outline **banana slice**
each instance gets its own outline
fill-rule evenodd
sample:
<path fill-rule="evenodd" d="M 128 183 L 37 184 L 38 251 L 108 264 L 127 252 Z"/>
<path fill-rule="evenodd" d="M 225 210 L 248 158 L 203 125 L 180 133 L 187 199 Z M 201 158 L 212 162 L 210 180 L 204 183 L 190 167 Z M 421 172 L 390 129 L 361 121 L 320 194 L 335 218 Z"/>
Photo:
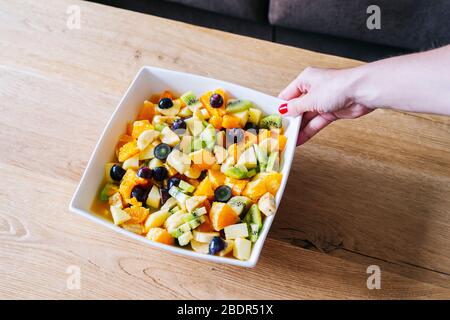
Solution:
<path fill-rule="evenodd" d="M 160 132 L 155 130 L 144 130 L 139 136 L 137 140 L 137 146 L 139 150 L 143 150 L 151 143 L 157 138 L 159 137 Z"/>

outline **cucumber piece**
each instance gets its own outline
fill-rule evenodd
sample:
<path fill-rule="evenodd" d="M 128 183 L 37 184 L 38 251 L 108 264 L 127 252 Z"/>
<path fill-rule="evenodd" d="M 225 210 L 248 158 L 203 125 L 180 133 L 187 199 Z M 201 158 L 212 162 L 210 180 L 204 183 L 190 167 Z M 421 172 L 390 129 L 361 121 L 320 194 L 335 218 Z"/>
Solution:
<path fill-rule="evenodd" d="M 206 218 L 203 216 L 199 216 L 201 217 L 198 217 L 194 219 L 193 219 L 188 222 L 192 230 L 193 229 L 194 229 L 201 225 L 204 221 L 205 223 Z"/>
<path fill-rule="evenodd" d="M 278 152 L 274 152 L 272 153 L 271 153 L 268 159 L 266 170 L 266 172 L 277 171 L 279 170 L 279 156 Z"/>
<path fill-rule="evenodd" d="M 268 157 L 265 151 L 256 144 L 253 145 L 253 146 L 257 159 L 260 172 L 264 172 L 266 170 L 268 159 Z"/>
<path fill-rule="evenodd" d="M 190 184 L 183 180 L 180 180 L 180 182 L 178 186 L 183 192 L 192 193 L 194 192 L 195 188 L 194 186 Z"/>
<path fill-rule="evenodd" d="M 205 148 L 211 151 L 213 150 L 216 143 L 216 129 L 210 124 L 208 124 L 205 129 L 204 129 L 200 135 L 200 137 Z"/>
<path fill-rule="evenodd" d="M 184 246 L 190 243 L 190 242 L 193 238 L 193 236 L 191 232 L 190 231 L 186 232 L 178 237 L 178 242 L 180 246 Z"/>

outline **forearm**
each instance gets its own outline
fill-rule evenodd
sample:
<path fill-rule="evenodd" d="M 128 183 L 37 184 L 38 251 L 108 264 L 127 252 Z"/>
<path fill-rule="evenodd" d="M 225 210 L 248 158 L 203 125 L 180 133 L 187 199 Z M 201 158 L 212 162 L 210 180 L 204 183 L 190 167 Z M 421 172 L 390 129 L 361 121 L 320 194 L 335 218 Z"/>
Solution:
<path fill-rule="evenodd" d="M 450 115 L 450 45 L 442 48 L 426 52 L 391 58 L 379 61 L 348 70 L 353 78 L 352 87 L 354 101 L 370 108 L 393 108 L 406 111 L 442 114 Z"/>

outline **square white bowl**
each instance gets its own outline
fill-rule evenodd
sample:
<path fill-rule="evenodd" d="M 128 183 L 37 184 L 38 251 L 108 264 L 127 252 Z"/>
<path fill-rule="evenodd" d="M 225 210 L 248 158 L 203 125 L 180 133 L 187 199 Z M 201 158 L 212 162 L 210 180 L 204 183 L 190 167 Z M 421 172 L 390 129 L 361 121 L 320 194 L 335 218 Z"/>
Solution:
<path fill-rule="evenodd" d="M 246 267 L 255 267 L 264 243 L 275 215 L 266 217 L 260 236 L 253 247 L 250 259 L 246 261 L 241 261 L 233 258 L 208 255 L 195 252 L 191 250 L 154 242 L 143 236 L 135 234 L 115 225 L 107 219 L 93 212 L 91 208 L 104 177 L 104 164 L 111 161 L 114 157 L 116 143 L 119 136 L 124 133 L 127 122 L 134 121 L 144 101 L 152 94 L 159 93 L 167 89 L 178 95 L 191 90 L 198 95 L 208 90 L 223 88 L 230 97 L 247 99 L 251 101 L 266 114 L 276 113 L 279 105 L 284 101 L 257 91 L 223 81 L 196 75 L 146 66 L 139 71 L 108 122 L 95 148 L 69 206 L 70 210 L 127 236 L 152 246 L 178 254 L 220 263 L 224 263 Z M 285 188 L 294 155 L 301 118 L 284 117 L 283 122 L 285 134 L 288 138 L 285 150 L 282 158 L 281 165 L 283 175 L 281 185 L 276 196 L 276 203 L 278 208 Z"/>

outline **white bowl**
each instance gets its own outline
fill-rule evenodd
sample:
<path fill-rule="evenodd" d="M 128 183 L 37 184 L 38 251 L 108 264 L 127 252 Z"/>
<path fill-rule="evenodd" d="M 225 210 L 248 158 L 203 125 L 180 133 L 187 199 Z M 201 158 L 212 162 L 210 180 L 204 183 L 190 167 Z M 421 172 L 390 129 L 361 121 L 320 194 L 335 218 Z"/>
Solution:
<path fill-rule="evenodd" d="M 246 261 L 242 261 L 228 257 L 222 257 L 202 254 L 183 248 L 153 242 L 142 236 L 135 234 L 115 225 L 107 219 L 93 212 L 91 208 L 100 186 L 103 180 L 105 163 L 113 160 L 118 137 L 125 132 L 126 123 L 135 119 L 144 101 L 152 94 L 159 93 L 167 89 L 177 94 L 181 94 L 190 90 L 199 95 L 205 91 L 223 87 L 230 97 L 243 98 L 251 101 L 266 114 L 276 113 L 278 107 L 283 101 L 279 99 L 248 88 L 215 79 L 174 71 L 151 67 L 143 67 L 138 73 L 120 102 L 102 133 L 70 204 L 70 210 L 127 236 L 145 243 L 150 246 L 170 251 L 174 253 L 215 262 L 224 263 L 246 267 L 252 267 L 256 265 L 262 248 L 275 215 L 266 218 L 259 238 L 253 247 L 250 259 Z M 285 133 L 288 139 L 281 164 L 283 177 L 281 185 L 276 197 L 277 208 L 280 203 L 288 177 L 295 149 L 301 118 L 284 117 Z"/>

